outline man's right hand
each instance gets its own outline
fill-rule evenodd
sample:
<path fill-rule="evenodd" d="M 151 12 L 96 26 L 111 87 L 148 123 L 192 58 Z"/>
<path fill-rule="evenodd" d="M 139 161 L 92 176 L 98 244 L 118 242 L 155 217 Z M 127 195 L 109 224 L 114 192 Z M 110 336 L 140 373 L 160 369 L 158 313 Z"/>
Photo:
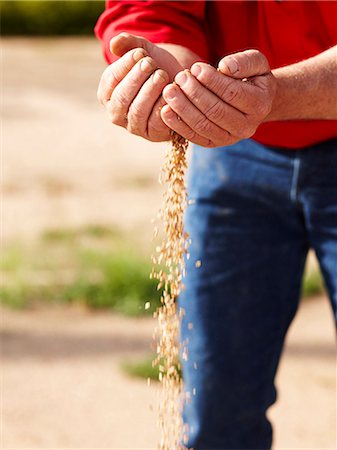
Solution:
<path fill-rule="evenodd" d="M 164 141 L 170 139 L 170 130 L 161 119 L 160 112 L 162 106 L 166 104 L 162 96 L 163 89 L 183 67 L 170 52 L 148 41 L 144 38 L 122 33 L 111 40 L 110 46 L 112 53 L 121 57 L 104 71 L 99 84 L 97 96 L 105 108 L 112 123 L 126 128 L 130 133 L 138 135 L 152 141 Z"/>

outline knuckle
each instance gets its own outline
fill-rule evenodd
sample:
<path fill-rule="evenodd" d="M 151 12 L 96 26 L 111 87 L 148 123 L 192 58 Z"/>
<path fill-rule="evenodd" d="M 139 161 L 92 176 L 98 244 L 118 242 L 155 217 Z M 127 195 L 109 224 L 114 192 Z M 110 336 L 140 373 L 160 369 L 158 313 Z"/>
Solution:
<path fill-rule="evenodd" d="M 117 115 L 114 111 L 110 111 L 109 116 L 111 123 L 117 125 L 122 126 L 122 122 L 121 119 L 118 114 Z"/>
<path fill-rule="evenodd" d="M 199 99 L 200 97 L 200 89 L 199 85 L 197 85 L 189 78 L 187 83 L 186 84 L 186 93 L 190 99 Z M 182 90 L 184 92 L 185 92 L 183 88 Z"/>
<path fill-rule="evenodd" d="M 261 65 L 267 68 L 269 68 L 269 63 L 265 55 L 259 51 L 257 49 L 256 52 L 256 58 L 257 58 L 261 61 Z"/>
<path fill-rule="evenodd" d="M 250 70 L 251 64 L 252 55 L 251 55 L 249 50 L 236 55 L 238 56 L 236 57 L 238 64 L 240 73 L 245 73 Z"/>
<path fill-rule="evenodd" d="M 242 88 L 240 84 L 241 82 L 237 80 L 232 80 L 222 86 L 222 90 L 220 95 L 223 100 L 230 103 L 234 101 L 239 101 L 242 95 Z"/>
<path fill-rule="evenodd" d="M 125 116 L 122 116 L 121 112 L 112 106 L 111 102 L 108 102 L 107 106 L 106 104 L 106 109 L 110 122 L 116 125 L 123 126 L 125 125 Z"/>
<path fill-rule="evenodd" d="M 169 133 L 169 129 L 165 123 L 163 121 L 160 114 L 160 110 L 156 109 L 151 114 L 147 123 L 147 127 L 148 135 L 155 136 L 160 136 L 165 135 Z"/>
<path fill-rule="evenodd" d="M 129 112 L 129 117 L 132 118 L 132 121 L 137 123 L 138 122 L 144 120 L 145 117 L 144 112 L 144 111 L 141 105 L 135 102 L 134 102 L 130 105 Z"/>
<path fill-rule="evenodd" d="M 175 104 L 173 104 L 173 108 L 176 113 L 183 118 L 186 117 L 188 117 L 190 114 L 189 107 L 188 103 L 181 98 L 178 99 L 177 98 Z"/>
<path fill-rule="evenodd" d="M 120 121 L 118 115 L 116 115 L 116 113 L 112 110 L 108 110 L 108 116 L 111 123 L 116 125 L 120 125 Z"/>
<path fill-rule="evenodd" d="M 193 130 L 189 128 L 183 133 L 186 139 L 193 142 L 194 141 L 198 139 L 198 137 L 197 133 Z"/>
<path fill-rule="evenodd" d="M 117 78 L 115 74 L 115 69 L 113 65 L 113 64 L 109 66 L 108 67 L 105 71 L 104 71 L 102 76 L 102 80 L 107 88 L 113 88 L 117 82 Z"/>
<path fill-rule="evenodd" d="M 194 131 L 198 133 L 199 134 L 207 134 L 211 132 L 211 126 L 209 121 L 205 116 L 201 116 L 194 122 L 193 127 Z"/>
<path fill-rule="evenodd" d="M 128 121 L 128 122 L 125 127 L 129 133 L 134 135 L 141 136 L 142 134 L 137 126 L 134 126 L 134 125 L 132 121 Z"/>
<path fill-rule="evenodd" d="M 262 75 L 260 76 L 256 76 L 253 80 L 253 84 L 257 86 L 260 90 L 264 94 L 268 93 L 270 89 L 270 85 L 269 76 L 266 76 Z"/>
<path fill-rule="evenodd" d="M 261 67 L 269 68 L 269 64 L 267 59 L 265 55 L 258 50 L 256 49 L 250 49 L 243 53 L 247 56 L 246 57 L 247 62 L 248 66 L 246 66 L 250 69 L 254 69 L 257 65 Z"/>
<path fill-rule="evenodd" d="M 256 127 L 250 124 L 246 124 L 238 129 L 238 131 L 237 136 L 241 138 L 248 138 L 252 136 L 255 132 L 256 131 Z"/>
<path fill-rule="evenodd" d="M 111 103 L 114 107 L 115 108 L 120 109 L 124 109 L 126 108 L 128 104 L 128 100 L 126 96 L 122 90 L 116 89 L 113 93 L 111 99 Z"/>
<path fill-rule="evenodd" d="M 148 134 L 154 136 L 160 135 L 164 133 L 164 132 L 168 130 L 168 128 L 161 119 L 160 117 L 158 118 L 152 118 L 149 120 L 148 127 Z"/>
<path fill-rule="evenodd" d="M 256 49 L 250 49 L 243 52 L 243 56 L 244 55 L 250 59 L 251 57 L 258 58 L 259 58 L 264 55 L 258 50 Z"/>
<path fill-rule="evenodd" d="M 239 126 L 237 127 L 237 131 L 235 134 L 235 136 L 241 139 L 248 138 L 252 136 L 255 133 L 260 121 L 255 118 L 251 116 L 244 115 L 244 120 L 241 121 Z"/>
<path fill-rule="evenodd" d="M 213 71 L 209 68 L 207 64 L 203 64 L 199 63 L 199 64 L 202 68 L 202 70 L 199 76 L 198 75 L 198 80 L 206 87 L 210 87 L 214 85 L 214 75 Z"/>
<path fill-rule="evenodd" d="M 144 114 L 136 107 L 134 106 L 129 108 L 127 128 L 130 133 L 134 134 L 139 135 L 144 135 L 146 126 Z"/>
<path fill-rule="evenodd" d="M 132 134 L 138 135 L 139 133 L 139 129 L 136 123 L 130 118 L 129 117 L 131 116 L 128 116 L 128 119 L 125 124 L 125 128 L 128 129 L 126 130 Z"/>
<path fill-rule="evenodd" d="M 221 103 L 219 102 L 221 101 L 217 101 L 208 108 L 206 110 L 204 113 L 204 114 L 210 121 L 215 122 L 216 122 L 222 119 L 223 113 L 223 108 Z"/>
<path fill-rule="evenodd" d="M 159 109 L 155 110 L 154 110 L 150 116 L 149 121 L 149 127 L 151 127 L 154 131 L 155 132 L 160 131 L 163 126 L 166 126 L 163 121 L 161 117 L 161 113 Z"/>
<path fill-rule="evenodd" d="M 231 139 L 231 134 L 226 130 L 221 130 L 221 132 L 216 134 L 213 138 L 212 140 L 213 142 L 213 146 L 221 146 L 229 144 Z"/>
<path fill-rule="evenodd" d="M 254 67 L 256 64 L 256 57 L 255 52 L 257 51 L 253 49 L 251 50 L 247 50 L 238 55 L 238 59 L 239 69 L 241 73 L 249 73 L 254 72 Z"/>

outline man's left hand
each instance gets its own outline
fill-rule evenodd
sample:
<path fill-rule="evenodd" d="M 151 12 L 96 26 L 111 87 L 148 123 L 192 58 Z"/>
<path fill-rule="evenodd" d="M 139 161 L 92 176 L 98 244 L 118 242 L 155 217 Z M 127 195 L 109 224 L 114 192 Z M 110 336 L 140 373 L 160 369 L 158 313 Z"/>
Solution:
<path fill-rule="evenodd" d="M 252 136 L 258 127 L 270 113 L 276 91 L 276 80 L 270 70 L 269 63 L 263 54 L 256 50 L 249 50 L 224 57 L 220 62 L 217 69 L 205 63 L 195 63 L 190 70 L 181 71 L 176 76 L 174 82 L 166 86 L 163 92 L 163 96 L 167 104 L 161 108 L 161 116 L 166 125 L 190 141 L 205 147 L 213 147 L 229 145 Z"/>

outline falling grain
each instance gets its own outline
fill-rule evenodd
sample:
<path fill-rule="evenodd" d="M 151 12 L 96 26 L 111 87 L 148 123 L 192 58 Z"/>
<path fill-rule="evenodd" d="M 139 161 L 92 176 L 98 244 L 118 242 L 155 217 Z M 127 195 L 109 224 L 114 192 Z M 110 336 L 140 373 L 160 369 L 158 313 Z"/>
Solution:
<path fill-rule="evenodd" d="M 187 141 L 176 133 L 172 133 L 172 144 L 167 153 L 159 178 L 160 183 L 165 186 L 163 194 L 163 203 L 158 214 L 158 218 L 161 222 L 164 236 L 163 241 L 156 248 L 156 257 L 151 258 L 155 266 L 152 271 L 151 276 L 158 280 L 158 290 L 162 289 L 161 298 L 161 305 L 154 314 L 158 322 L 156 331 L 157 347 L 157 354 L 154 364 L 159 366 L 159 380 L 162 384 L 162 397 L 159 408 L 159 424 L 161 431 L 161 439 L 157 450 L 177 450 L 186 448 L 181 442 L 181 437 L 184 432 L 184 441 L 187 441 L 186 434 L 181 415 L 183 406 L 179 356 L 181 349 L 184 359 L 188 357 L 186 348 L 182 349 L 179 344 L 179 335 L 180 321 L 184 313 L 183 309 L 178 312 L 176 300 L 182 288 L 182 279 L 185 273 L 184 257 L 187 253 L 188 245 L 188 236 L 184 230 L 184 213 L 187 203 L 187 195 L 185 183 Z M 156 227 L 155 234 L 159 231 Z"/>

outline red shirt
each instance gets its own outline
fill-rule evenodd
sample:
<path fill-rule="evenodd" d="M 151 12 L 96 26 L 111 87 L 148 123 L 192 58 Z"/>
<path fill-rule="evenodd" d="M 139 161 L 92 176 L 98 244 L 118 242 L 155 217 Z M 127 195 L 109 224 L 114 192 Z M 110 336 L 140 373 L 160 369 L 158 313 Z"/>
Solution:
<path fill-rule="evenodd" d="M 155 43 L 174 43 L 187 47 L 204 59 L 215 65 L 224 55 L 249 48 L 256 48 L 266 55 L 272 69 L 294 63 L 311 57 L 329 48 L 337 43 L 337 1 L 290 1 L 286 0 L 256 1 L 170 1 L 150 0 L 148 1 L 106 1 L 106 11 L 100 16 L 95 28 L 95 33 L 103 42 L 105 56 L 108 62 L 112 62 L 114 58 L 109 49 L 109 41 L 115 35 L 123 31 L 142 36 Z M 302 120 L 300 121 L 281 121 L 262 124 L 252 138 L 266 145 L 296 149 L 337 137 L 337 120 Z"/>

